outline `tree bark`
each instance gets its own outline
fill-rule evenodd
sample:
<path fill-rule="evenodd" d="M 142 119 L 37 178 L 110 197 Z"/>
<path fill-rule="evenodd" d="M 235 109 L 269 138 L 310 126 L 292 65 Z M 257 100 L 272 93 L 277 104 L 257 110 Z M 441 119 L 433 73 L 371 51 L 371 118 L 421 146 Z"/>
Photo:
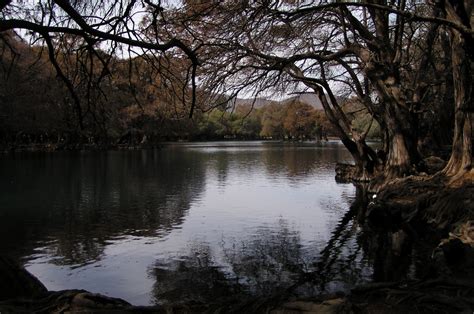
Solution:
<path fill-rule="evenodd" d="M 458 30 L 450 29 L 451 41 L 452 64 L 455 108 L 455 125 L 451 156 L 443 172 L 446 176 L 457 178 L 469 173 L 473 173 L 473 138 L 474 116 L 474 89 L 472 85 L 474 78 L 474 50 L 473 44 L 474 40 L 470 34 L 462 34 Z M 466 24 L 471 27 L 469 18 L 472 12 L 471 4 L 452 0 L 446 1 L 445 6 L 448 19 Z"/>
<path fill-rule="evenodd" d="M 356 30 L 365 45 L 357 45 L 352 48 L 361 61 L 365 74 L 378 94 L 382 105 L 378 110 L 382 120 L 387 132 L 386 140 L 387 158 L 385 165 L 384 174 L 387 179 L 406 175 L 412 172 L 413 166 L 419 159 L 417 147 L 417 127 L 413 122 L 415 121 L 413 112 L 407 103 L 405 94 L 401 87 L 400 65 L 403 47 L 403 30 L 404 20 L 401 16 L 397 18 L 397 27 L 392 35 L 388 15 L 386 11 L 368 7 L 368 9 L 375 31 L 373 32 L 367 27 L 367 23 L 363 24 L 347 9 L 343 11 L 351 26 Z M 399 1 L 399 9 L 404 10 L 405 1 Z M 378 4 L 388 5 L 388 1 L 382 1 Z"/>
<path fill-rule="evenodd" d="M 385 166 L 384 173 L 387 178 L 392 178 L 401 177 L 411 172 L 412 166 L 412 159 L 410 156 L 409 150 L 407 148 L 405 137 L 400 131 L 396 130 L 388 129 L 388 148 L 389 148 L 386 162 Z"/>
<path fill-rule="evenodd" d="M 412 165 L 419 161 L 419 156 L 417 148 L 417 127 L 413 122 L 413 117 L 402 94 L 399 72 L 393 68 L 389 61 L 376 64 L 369 60 L 366 69 L 366 74 L 371 81 L 375 88 L 384 105 L 382 117 L 387 130 L 387 157 L 384 170 L 384 173 L 387 178 L 401 177 L 411 173 L 413 168 Z"/>
<path fill-rule="evenodd" d="M 459 34 L 455 34 L 453 40 L 452 48 L 453 56 L 453 73 L 455 108 L 455 125 L 451 156 L 444 172 L 447 176 L 457 176 L 472 170 L 473 144 L 472 145 L 473 133 L 473 126 L 474 121 L 473 116 L 472 80 L 474 79 L 470 63 L 471 63 L 462 47 L 461 39 Z"/>

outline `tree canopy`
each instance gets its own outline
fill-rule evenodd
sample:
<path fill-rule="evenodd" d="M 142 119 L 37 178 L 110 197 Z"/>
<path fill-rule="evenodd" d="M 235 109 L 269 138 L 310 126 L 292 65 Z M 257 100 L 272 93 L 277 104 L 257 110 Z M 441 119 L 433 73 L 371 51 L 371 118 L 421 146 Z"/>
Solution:
<path fill-rule="evenodd" d="M 17 52 L 11 40 L 12 30 L 35 46 L 38 51 L 45 49 L 52 68 L 67 88 L 78 128 L 82 130 L 93 124 L 84 120 L 101 120 L 97 112 L 116 112 L 124 98 L 133 98 L 138 107 L 127 109 L 129 117 L 135 117 L 138 110 L 150 117 L 158 106 L 170 116 L 201 115 L 216 107 L 223 112 L 230 111 L 239 95 L 259 97 L 286 93 L 290 91 L 311 92 L 318 96 L 333 131 L 352 154 L 358 170 L 358 176 L 365 181 L 379 172 L 388 178 L 411 174 L 422 158 L 448 145 L 452 145 L 450 160 L 443 173 L 449 177 L 472 176 L 473 80 L 473 30 L 472 3 L 468 1 L 441 0 L 433 2 L 368 0 L 355 2 L 333 1 L 188 1 L 181 2 L 147 1 L 69 1 L 52 0 L 30 2 L 5 0 L 1 6 L 0 28 L 3 44 L 2 62 L 5 66 L 14 59 Z M 260 117 L 261 135 L 278 134 L 299 138 L 317 128 L 311 113 L 301 104 L 293 104 L 283 114 L 270 105 Z M 383 138 L 384 154 L 377 154 L 365 141 L 373 126 L 379 127 Z M 256 113 L 240 124 L 242 134 L 257 130 Z M 114 90 L 123 83 L 130 94 L 121 96 Z M 364 114 L 364 124 L 354 123 L 354 113 Z M 217 111 L 209 114 L 209 120 L 216 120 Z M 239 129 L 233 121 L 227 129 Z M 152 122 L 149 127 L 158 129 L 160 124 Z M 108 114 L 101 114 L 105 122 Z"/>

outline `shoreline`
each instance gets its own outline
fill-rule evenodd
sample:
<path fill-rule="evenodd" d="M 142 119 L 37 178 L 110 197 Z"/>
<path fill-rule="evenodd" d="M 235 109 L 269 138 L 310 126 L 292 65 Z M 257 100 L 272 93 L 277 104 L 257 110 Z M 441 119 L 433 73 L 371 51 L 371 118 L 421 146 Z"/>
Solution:
<path fill-rule="evenodd" d="M 341 143 L 340 139 L 336 137 L 328 137 L 328 140 L 319 140 L 315 139 L 305 140 L 269 139 L 233 139 L 235 138 L 211 139 L 181 140 L 159 141 L 151 143 L 116 144 L 79 143 L 72 143 L 68 144 L 60 143 L 42 143 L 20 144 L 15 144 L 9 143 L 0 145 L 0 154 L 6 154 L 30 152 L 32 153 L 41 152 L 47 153 L 51 152 L 76 151 L 120 151 L 135 150 L 160 149 L 168 145 L 177 144 L 205 143 L 230 142 L 243 143 L 247 142 L 278 143 L 320 143 L 337 142 Z M 379 139 L 369 140 L 369 143 L 380 143 Z"/>

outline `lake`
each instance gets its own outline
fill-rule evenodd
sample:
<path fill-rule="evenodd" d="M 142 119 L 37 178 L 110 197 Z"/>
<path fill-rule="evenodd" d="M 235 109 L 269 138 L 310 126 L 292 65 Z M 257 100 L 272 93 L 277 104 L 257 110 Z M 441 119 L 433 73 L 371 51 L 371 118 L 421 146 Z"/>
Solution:
<path fill-rule="evenodd" d="M 1 252 L 20 261 L 51 290 L 82 289 L 124 299 L 135 305 L 143 305 L 190 302 L 207 302 L 231 296 L 268 296 L 287 288 L 303 296 L 348 289 L 355 284 L 370 280 L 373 271 L 360 239 L 361 232 L 349 209 L 356 199 L 356 188 L 351 184 L 337 184 L 334 179 L 336 162 L 350 162 L 350 156 L 340 143 L 212 142 L 167 144 L 162 149 L 134 151 L 31 153 L 0 156 L 0 218 Z M 310 283 L 300 279 L 311 273 Z"/>

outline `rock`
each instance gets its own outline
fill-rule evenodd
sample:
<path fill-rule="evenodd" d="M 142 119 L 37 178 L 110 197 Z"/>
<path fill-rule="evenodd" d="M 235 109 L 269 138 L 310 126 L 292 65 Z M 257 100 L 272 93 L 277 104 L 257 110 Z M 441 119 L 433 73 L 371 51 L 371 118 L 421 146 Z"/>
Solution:
<path fill-rule="evenodd" d="M 132 305 L 122 299 L 109 297 L 84 291 L 79 293 L 75 294 L 70 303 L 66 305 L 69 311 L 78 312 L 82 311 L 103 310 L 111 310 L 126 309 Z"/>
<path fill-rule="evenodd" d="M 6 256 L 0 256 L 0 301 L 18 298 L 32 298 L 44 296 L 47 292 L 46 287 L 34 276 L 27 271 L 22 267 L 14 262 Z"/>
<path fill-rule="evenodd" d="M 120 310 L 129 308 L 131 305 L 124 300 L 91 293 L 83 290 L 68 290 L 55 292 L 49 291 L 46 288 L 38 279 L 8 257 L 0 256 L 0 313 L 32 312 L 41 313 L 85 312 L 108 310 Z"/>
<path fill-rule="evenodd" d="M 64 290 L 62 291 L 51 291 L 42 297 L 30 298 L 21 298 L 4 301 L 0 301 L 0 313 L 88 313 L 107 312 L 111 311 L 118 312 L 132 312 L 136 309 L 124 300 L 91 293 L 83 290 Z"/>
<path fill-rule="evenodd" d="M 344 298 L 338 298 L 321 302 L 301 301 L 295 301 L 286 303 L 270 312 L 272 314 L 288 314 L 311 313 L 325 314 L 336 313 L 346 313 L 348 308 L 350 308 L 349 302 Z"/>

